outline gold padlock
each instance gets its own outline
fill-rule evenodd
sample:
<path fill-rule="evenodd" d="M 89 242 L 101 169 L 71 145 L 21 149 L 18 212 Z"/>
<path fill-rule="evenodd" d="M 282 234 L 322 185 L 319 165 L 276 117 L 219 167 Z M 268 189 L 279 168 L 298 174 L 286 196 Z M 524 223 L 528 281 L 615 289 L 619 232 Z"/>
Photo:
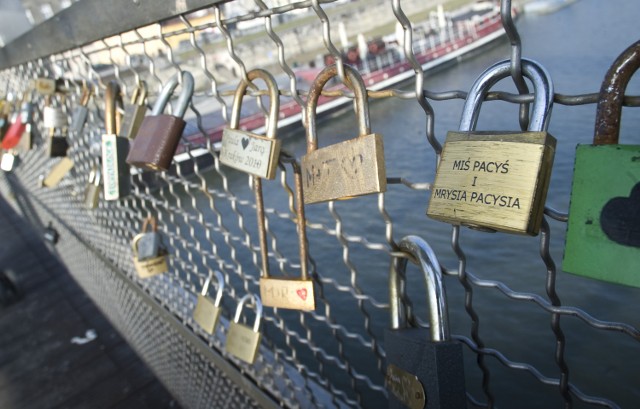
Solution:
<path fill-rule="evenodd" d="M 250 364 L 254 363 L 260 345 L 261 337 L 260 329 L 262 314 L 262 305 L 259 297 L 253 294 L 247 294 L 240 299 L 236 309 L 234 319 L 230 323 L 226 339 L 225 348 L 228 353 Z M 253 300 L 256 310 L 256 318 L 252 329 L 239 322 L 244 305 L 249 299 Z"/>
<path fill-rule="evenodd" d="M 296 211 L 297 215 L 296 222 L 298 235 L 301 271 L 301 278 L 274 278 L 270 276 L 268 258 L 267 237 L 261 179 L 254 176 L 258 229 L 262 263 L 260 283 L 260 295 L 264 306 L 301 310 L 315 310 L 315 295 L 313 281 L 309 276 L 308 269 L 308 251 L 306 233 L 306 222 L 302 186 L 302 176 L 300 167 L 294 159 L 283 155 L 283 160 L 291 161 L 294 173 Z"/>
<path fill-rule="evenodd" d="M 147 234 L 144 230 L 146 230 L 146 225 L 155 223 L 155 218 L 149 217 L 145 221 L 142 233 L 137 234 L 133 239 L 131 243 L 134 257 L 133 256 L 134 266 L 139 277 L 143 279 L 167 272 L 168 271 L 167 258 L 167 252 L 165 248 L 160 245 L 159 244 L 157 253 L 155 257 L 151 257 L 146 259 L 140 260 L 138 256 L 138 242 Z"/>
<path fill-rule="evenodd" d="M 306 204 L 318 203 L 338 199 L 343 199 L 386 191 L 386 173 L 382 135 L 371 134 L 367 92 L 364 82 L 356 70 L 347 65 L 344 66 L 347 86 L 354 92 L 359 129 L 359 136 L 353 139 L 318 149 L 315 118 L 318 101 L 324 86 L 329 80 L 337 75 L 337 65 L 331 65 L 322 70 L 314 81 L 309 91 L 306 110 L 307 140 L 307 153 L 301 159 L 305 193 L 304 198 Z"/>
<path fill-rule="evenodd" d="M 510 75 L 510 60 L 502 61 L 487 69 L 474 83 L 465 102 L 459 131 L 448 133 L 438 166 L 427 212 L 429 217 L 456 225 L 463 225 L 483 230 L 532 235 L 538 234 L 542 220 L 556 145 L 556 139 L 547 132 L 553 101 L 553 86 L 550 76 L 542 66 L 530 60 L 522 59 L 522 74 L 530 79 L 534 87 L 535 97 L 528 132 L 475 132 L 481 104 L 490 88 L 500 80 Z"/>
<path fill-rule="evenodd" d="M 120 136 L 130 139 L 135 139 L 139 128 L 146 114 L 147 108 L 146 104 L 147 96 L 147 86 L 145 81 L 140 81 L 136 87 L 133 93 L 129 104 L 125 104 L 119 136 Z"/>
<path fill-rule="evenodd" d="M 51 169 L 49 173 L 46 177 L 42 176 L 42 186 L 47 187 L 53 187 L 57 186 L 67 173 L 73 168 L 74 164 L 73 160 L 67 157 L 63 157 L 56 165 L 54 165 Z"/>
<path fill-rule="evenodd" d="M 219 318 L 221 310 L 220 305 L 222 298 L 224 287 L 224 277 L 220 271 L 214 271 L 218 284 L 215 301 L 206 296 L 212 279 L 212 274 L 209 275 L 205 282 L 201 292 L 198 296 L 197 302 L 193 314 L 194 320 L 202 327 L 204 331 L 210 334 L 213 334 Z"/>
<path fill-rule="evenodd" d="M 220 162 L 235 169 L 263 178 L 274 179 L 280 153 L 281 141 L 276 138 L 277 123 L 279 110 L 279 98 L 277 84 L 272 75 L 263 69 L 254 69 L 247 74 L 249 82 L 243 79 L 237 89 L 235 94 L 229 127 L 223 129 L 222 143 L 220 154 Z M 243 97 L 249 84 L 256 79 L 261 79 L 266 83 L 269 93 L 270 102 L 269 113 L 266 124 L 266 137 L 239 129 L 240 114 Z"/>
<path fill-rule="evenodd" d="M 100 195 L 101 173 L 100 166 L 94 165 L 90 171 L 88 180 L 87 185 L 85 189 L 84 204 L 87 209 L 93 209 L 97 208 L 99 201 Z"/>

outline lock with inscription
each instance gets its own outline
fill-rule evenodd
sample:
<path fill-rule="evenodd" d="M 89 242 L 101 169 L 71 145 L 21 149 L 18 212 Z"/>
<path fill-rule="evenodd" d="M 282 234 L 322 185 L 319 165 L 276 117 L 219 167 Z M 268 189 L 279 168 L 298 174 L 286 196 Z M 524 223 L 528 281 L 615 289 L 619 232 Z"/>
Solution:
<path fill-rule="evenodd" d="M 89 84 L 85 83 L 83 86 L 82 95 L 78 106 L 76 106 L 72 115 L 72 119 L 70 128 L 70 132 L 81 133 L 84 126 L 88 116 L 88 104 L 90 100 L 93 93 L 93 88 Z"/>
<path fill-rule="evenodd" d="M 172 115 L 161 114 L 178 84 L 179 73 L 172 77 L 163 88 L 153 108 L 151 115 L 145 116 L 141 124 L 136 137 L 133 142 L 126 161 L 131 165 L 148 170 L 159 171 L 165 171 L 169 169 L 184 129 L 186 122 L 182 119 L 191 100 L 194 87 L 194 79 L 190 72 L 182 71 L 182 91 L 177 101 Z"/>
<path fill-rule="evenodd" d="M 133 139 L 137 136 L 138 130 L 146 114 L 147 108 L 146 102 L 147 98 L 147 86 L 145 81 L 140 81 L 133 93 L 129 104 L 125 104 L 123 117 L 119 135 L 129 139 Z"/>
<path fill-rule="evenodd" d="M 105 94 L 105 129 L 106 133 L 102 135 L 101 151 L 102 157 L 104 196 L 105 200 L 117 200 L 130 194 L 130 174 L 129 167 L 126 162 L 126 158 L 129 151 L 129 139 L 117 136 L 118 132 L 119 118 L 118 107 L 122 105 L 122 101 L 120 95 L 120 86 L 113 81 L 108 84 Z"/>
<path fill-rule="evenodd" d="M 142 278 L 148 278 L 168 271 L 167 258 L 167 252 L 160 242 L 160 237 L 157 231 L 157 223 L 155 217 L 149 217 L 143 222 L 142 232 L 135 236 L 132 241 L 132 245 L 134 266 L 139 277 Z M 150 225 L 152 231 L 148 233 L 147 229 Z"/>
<path fill-rule="evenodd" d="M 67 124 L 67 119 L 66 115 L 60 106 L 52 107 L 52 96 L 45 96 L 45 105 L 43 113 L 43 123 L 45 128 L 48 128 L 49 132 L 48 139 L 48 157 L 66 157 L 69 146 L 65 133 Z"/>
<path fill-rule="evenodd" d="M 562 267 L 564 271 L 604 281 L 640 288 L 640 162 L 640 145 L 618 145 L 624 92 L 631 78 L 640 67 L 640 40 L 625 50 L 614 62 L 603 80 L 598 100 L 593 145 L 577 145 L 564 256 Z"/>
<path fill-rule="evenodd" d="M 500 80 L 509 76 L 511 64 L 508 60 L 497 63 L 485 71 L 473 84 L 465 103 L 459 131 L 452 131 L 448 133 L 441 155 L 432 189 L 427 214 L 431 218 L 456 225 L 463 225 L 486 231 L 499 231 L 518 234 L 537 235 L 541 225 L 557 140 L 547 132 L 553 101 L 553 84 L 547 71 L 534 61 L 522 59 L 522 74 L 532 81 L 535 95 L 529 129 L 525 132 L 477 132 L 475 128 L 482 103 L 490 88 Z"/>
<path fill-rule="evenodd" d="M 301 272 L 301 278 L 279 278 L 271 277 L 269 271 L 266 225 L 262 189 L 262 180 L 254 176 L 254 186 L 256 198 L 256 206 L 259 238 L 262 262 L 260 284 L 260 295 L 264 306 L 308 311 L 315 310 L 315 295 L 313 281 L 309 276 L 308 269 L 308 251 L 306 233 L 306 221 L 302 185 L 302 176 L 300 166 L 293 158 L 287 158 L 292 164 L 294 173 L 296 212 L 296 220 L 300 258 Z"/>
<path fill-rule="evenodd" d="M 223 129 L 222 142 L 220 153 L 220 162 L 226 165 L 261 178 L 274 179 L 280 153 L 281 141 L 276 138 L 277 123 L 279 111 L 279 95 L 276 81 L 270 73 L 261 69 L 254 69 L 247 74 L 249 82 L 243 79 L 237 89 L 235 94 L 229 127 Z M 264 136 L 238 129 L 240 120 L 240 114 L 243 97 L 250 82 L 256 79 L 261 79 L 266 83 L 269 93 L 270 104 L 269 113 L 266 124 L 266 135 Z"/>
<path fill-rule="evenodd" d="M 382 192 L 386 191 L 386 173 L 382 135 L 371 134 L 367 92 L 364 82 L 356 70 L 347 65 L 344 66 L 347 86 L 354 92 L 359 130 L 359 137 L 318 149 L 315 118 L 318 101 L 324 86 L 329 80 L 337 75 L 337 67 L 331 64 L 321 71 L 312 84 L 308 95 L 306 111 L 307 154 L 301 160 L 305 194 L 304 199 L 306 204 L 316 203 Z"/>
<path fill-rule="evenodd" d="M 434 409 L 459 409 L 466 408 L 465 380 L 462 345 L 451 340 L 445 290 L 440 265 L 432 249 L 424 240 L 416 236 L 408 236 L 399 241 L 399 250 L 416 261 L 424 276 L 429 307 L 429 329 L 418 327 L 410 309 L 404 306 L 406 283 L 406 270 L 408 258 L 395 256 L 391 261 L 389 288 L 391 318 L 390 327 L 384 335 L 387 365 L 384 383 L 389 391 L 389 408 Z"/>
<path fill-rule="evenodd" d="M 221 311 L 220 303 L 221 303 L 224 287 L 224 277 L 220 271 L 215 271 L 207 277 L 201 292 L 198 296 L 197 302 L 193 314 L 194 319 L 202 328 L 206 332 L 210 334 L 214 333 Z M 217 288 L 215 300 L 211 299 L 207 295 L 212 279 L 213 274 L 216 276 Z"/>
<path fill-rule="evenodd" d="M 99 166 L 93 166 L 90 172 L 86 188 L 85 187 L 84 204 L 87 209 L 93 209 L 97 208 L 99 201 L 100 193 L 101 175 L 101 171 Z"/>
<path fill-rule="evenodd" d="M 225 346 L 228 353 L 250 364 L 254 363 L 260 344 L 261 338 L 261 334 L 260 330 L 262 314 L 262 304 L 259 297 L 253 294 L 246 294 L 240 300 L 236 309 L 234 319 L 229 325 Z M 256 317 L 254 323 L 253 328 L 248 327 L 240 322 L 241 315 L 245 304 L 249 300 L 253 301 L 256 311 Z"/>

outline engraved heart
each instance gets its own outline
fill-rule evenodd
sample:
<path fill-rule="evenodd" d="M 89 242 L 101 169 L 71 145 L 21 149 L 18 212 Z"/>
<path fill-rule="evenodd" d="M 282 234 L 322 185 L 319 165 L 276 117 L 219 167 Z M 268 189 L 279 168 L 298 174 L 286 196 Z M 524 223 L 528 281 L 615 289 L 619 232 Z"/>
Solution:
<path fill-rule="evenodd" d="M 242 138 L 241 142 L 243 149 L 246 149 L 249 144 L 250 141 L 249 138 Z"/>
<path fill-rule="evenodd" d="M 301 289 L 296 290 L 297 295 L 304 301 L 306 301 L 307 295 L 307 289 L 303 288 Z"/>

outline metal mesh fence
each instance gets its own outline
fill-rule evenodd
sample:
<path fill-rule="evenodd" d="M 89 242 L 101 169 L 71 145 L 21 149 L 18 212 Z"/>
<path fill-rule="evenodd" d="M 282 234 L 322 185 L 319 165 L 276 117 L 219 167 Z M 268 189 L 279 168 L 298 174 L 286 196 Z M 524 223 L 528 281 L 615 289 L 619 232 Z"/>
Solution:
<path fill-rule="evenodd" d="M 368 73 L 401 66 L 393 76 L 403 76 L 412 89 L 394 88 L 383 77 L 367 83 L 369 97 L 415 101 L 423 111 L 433 168 L 442 149 L 434 130 L 435 116 L 431 103 L 467 98 L 462 91 L 433 92 L 424 88 L 424 71 L 507 33 L 517 93 L 491 92 L 486 99 L 522 104 L 520 126 L 527 128 L 526 104 L 534 100 L 520 72 L 521 42 L 511 16 L 511 1 L 503 0 L 481 19 L 463 18 L 470 10 L 456 11 L 464 2 L 444 2 L 452 14 L 443 26 L 431 11 L 439 1 L 304 1 L 292 3 L 256 0 L 236 9 L 215 5 L 168 20 L 5 69 L 0 76 L 9 96 L 29 98 L 36 104 L 33 121 L 34 148 L 22 155 L 13 173 L 44 220 L 54 218 L 64 235 L 57 250 L 77 279 L 185 407 L 244 407 L 272 402 L 287 407 L 386 407 L 388 394 L 384 386 L 385 352 L 383 333 L 389 322 L 387 293 L 389 264 L 402 235 L 415 232 L 412 220 L 393 206 L 398 200 L 418 202 L 421 213 L 432 183 L 417 171 L 397 172 L 411 177 L 388 177 L 389 192 L 345 202 L 306 207 L 310 273 L 317 290 L 317 310 L 308 312 L 264 308 L 261 349 L 256 364 L 247 365 L 225 353 L 224 340 L 238 300 L 246 293 L 258 293 L 261 264 L 252 179 L 220 164 L 218 150 L 221 131 L 228 123 L 236 83 L 255 67 L 267 68 L 278 79 L 281 102 L 280 126 L 287 152 L 299 152 L 304 144 L 302 128 L 308 85 L 299 66 L 326 53 L 319 66 L 332 60 Z M 454 339 L 464 344 L 469 407 L 614 406 L 640 398 L 637 379 L 608 374 L 604 388 L 592 379 L 600 369 L 583 364 L 598 357 L 599 351 L 581 347 L 585 337 L 628 356 L 632 366 L 640 344 L 638 321 L 626 322 L 603 310 L 590 315 L 583 300 L 574 306 L 563 303 L 556 288 L 558 273 L 551 244 L 552 232 L 563 229 L 568 215 L 547 207 L 539 239 L 523 239 L 500 255 L 500 271 L 519 270 L 521 258 L 540 252 L 532 287 L 479 267 L 488 242 L 484 234 L 450 226 L 434 231 L 418 229 L 440 252 L 450 242 L 450 256 L 442 256 Z M 104 131 L 104 94 L 108 81 L 116 80 L 128 96 L 142 79 L 148 83 L 151 102 L 169 77 L 186 69 L 196 77 L 196 92 L 185 117 L 188 124 L 171 171 L 156 173 L 134 172 L 132 195 L 114 202 L 101 201 L 94 211 L 82 206 L 89 172 L 100 161 L 95 147 Z M 74 167 L 57 188 L 42 188 L 39 181 L 57 161 L 46 156 L 46 129 L 42 126 L 43 98 L 27 90 L 29 82 L 40 77 L 61 78 L 67 94 L 53 99 L 70 116 L 81 99 L 83 81 L 96 85 L 84 131 L 68 134 Z M 275 181 L 263 182 L 269 262 L 274 276 L 298 277 L 301 266 L 297 245 L 295 190 L 291 163 L 281 159 Z M 156 217 L 170 256 L 169 272 L 150 279 L 139 280 L 133 267 L 130 241 L 148 215 Z M 212 337 L 204 333 L 192 319 L 197 294 L 214 269 L 224 274 L 223 323 Z M 386 24 L 398 32 L 397 51 L 349 62 L 349 54 L 342 54 L 336 35 L 355 41 L 358 34 Z M 264 131 L 263 113 L 269 106 L 265 91 L 249 90 L 242 124 Z M 555 103 L 570 106 L 596 103 L 596 93 L 583 95 L 555 95 Z M 412 305 L 424 317 L 427 303 L 419 296 L 420 281 L 408 276 Z M 323 92 L 338 107 L 353 96 L 342 87 Z M 269 396 L 257 403 L 241 395 L 250 383 Z M 230 363 L 223 372 L 204 346 Z M 607 292 L 611 286 L 599 283 L 589 294 Z M 229 371 L 236 371 L 244 380 L 238 384 L 228 378 Z M 4 194 L 16 195 L 18 187 L 5 183 Z M 640 106 L 640 97 L 626 97 L 626 105 Z M 621 290 L 628 301 L 637 298 L 637 291 Z M 354 21 L 345 17 L 357 12 L 363 17 Z M 245 308 L 247 324 L 256 316 Z M 509 314 L 515 304 L 522 316 Z M 508 332 L 506 341 L 494 334 Z"/>

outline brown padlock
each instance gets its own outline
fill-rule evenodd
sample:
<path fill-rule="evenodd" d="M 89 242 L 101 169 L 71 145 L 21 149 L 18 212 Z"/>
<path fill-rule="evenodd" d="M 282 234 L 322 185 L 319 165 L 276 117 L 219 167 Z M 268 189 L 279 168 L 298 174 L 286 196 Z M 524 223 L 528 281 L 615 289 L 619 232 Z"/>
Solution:
<path fill-rule="evenodd" d="M 126 162 L 131 165 L 148 170 L 163 171 L 169 168 L 186 124 L 182 118 L 191 100 L 194 87 L 194 79 L 190 72 L 182 71 L 182 91 L 175 106 L 174 115 L 162 114 L 170 98 L 178 84 L 178 74 L 172 77 L 163 88 L 156 102 L 150 115 L 145 117 L 131 146 Z"/>

